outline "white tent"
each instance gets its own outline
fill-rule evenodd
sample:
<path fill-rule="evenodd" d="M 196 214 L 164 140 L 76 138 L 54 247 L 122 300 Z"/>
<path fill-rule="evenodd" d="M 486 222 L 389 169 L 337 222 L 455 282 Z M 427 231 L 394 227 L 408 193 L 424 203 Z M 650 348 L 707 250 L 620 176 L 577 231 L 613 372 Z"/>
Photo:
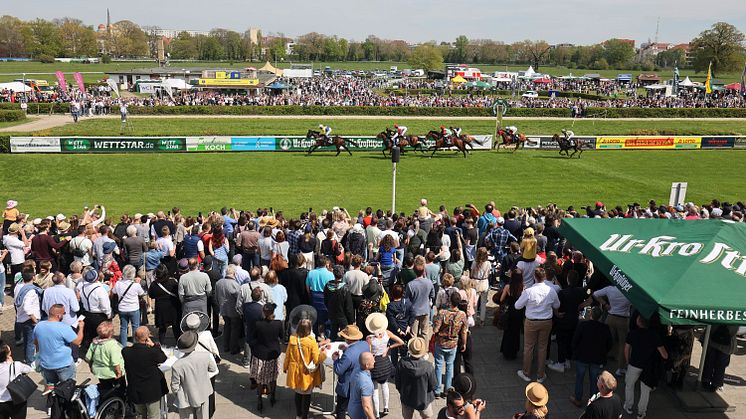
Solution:
<path fill-rule="evenodd" d="M 165 87 L 167 86 L 173 89 L 183 90 L 187 90 L 192 88 L 184 79 L 174 78 L 169 79 L 165 79 L 161 81 L 161 86 Z"/>
<path fill-rule="evenodd" d="M 10 90 L 14 92 L 30 92 L 33 90 L 22 82 L 8 82 L 6 83 L 0 83 L 0 90 Z"/>
<path fill-rule="evenodd" d="M 679 82 L 679 86 L 682 87 L 692 87 L 696 85 L 691 81 L 689 77 L 687 76 L 683 81 Z"/>
<path fill-rule="evenodd" d="M 526 71 L 524 74 L 525 77 L 530 77 L 537 73 L 536 72 L 531 65 Z"/>

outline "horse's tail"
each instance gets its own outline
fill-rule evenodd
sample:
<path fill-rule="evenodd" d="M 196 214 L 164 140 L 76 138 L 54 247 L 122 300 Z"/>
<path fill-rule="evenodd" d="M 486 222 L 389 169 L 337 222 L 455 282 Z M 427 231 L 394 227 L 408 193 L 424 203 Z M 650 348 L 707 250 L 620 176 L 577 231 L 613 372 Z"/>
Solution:
<path fill-rule="evenodd" d="M 480 141 L 477 137 L 471 136 L 469 136 L 465 137 L 476 143 L 480 145 L 484 145 L 486 141 L 486 137 L 484 140 Z"/>

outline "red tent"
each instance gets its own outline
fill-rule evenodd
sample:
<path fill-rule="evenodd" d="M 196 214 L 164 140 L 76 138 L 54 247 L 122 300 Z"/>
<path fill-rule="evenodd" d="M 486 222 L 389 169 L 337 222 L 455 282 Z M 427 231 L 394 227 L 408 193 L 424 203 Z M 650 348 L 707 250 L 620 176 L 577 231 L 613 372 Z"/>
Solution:
<path fill-rule="evenodd" d="M 551 79 L 547 78 L 540 78 L 542 79 L 537 79 L 533 80 L 533 83 L 540 84 L 549 84 L 552 82 Z"/>
<path fill-rule="evenodd" d="M 741 88 L 741 84 L 739 83 L 733 83 L 726 85 L 723 87 L 727 90 L 740 90 Z"/>

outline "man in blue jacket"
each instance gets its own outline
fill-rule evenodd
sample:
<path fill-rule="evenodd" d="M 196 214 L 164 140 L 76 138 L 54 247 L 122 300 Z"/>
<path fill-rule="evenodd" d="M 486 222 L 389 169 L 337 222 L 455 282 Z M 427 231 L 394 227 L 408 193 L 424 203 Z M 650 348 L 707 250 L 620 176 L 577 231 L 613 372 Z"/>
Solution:
<path fill-rule="evenodd" d="M 334 372 L 337 376 L 337 385 L 335 390 L 337 397 L 335 416 L 338 419 L 345 419 L 350 393 L 351 379 L 360 369 L 359 357 L 363 353 L 370 352 L 369 344 L 363 340 L 363 335 L 356 325 L 347 325 L 338 335 L 345 339 L 347 346 L 344 350 L 341 356 L 336 352 L 331 356 L 334 360 Z"/>

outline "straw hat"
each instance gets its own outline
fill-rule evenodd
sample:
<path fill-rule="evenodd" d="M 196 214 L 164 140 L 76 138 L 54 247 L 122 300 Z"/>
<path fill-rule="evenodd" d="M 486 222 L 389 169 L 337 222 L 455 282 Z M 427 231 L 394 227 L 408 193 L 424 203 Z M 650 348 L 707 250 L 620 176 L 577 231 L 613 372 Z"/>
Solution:
<path fill-rule="evenodd" d="M 385 315 L 381 313 L 372 313 L 368 315 L 365 321 L 365 326 L 368 331 L 373 334 L 378 334 L 382 332 L 385 332 L 388 326 L 388 321 Z"/>
<path fill-rule="evenodd" d="M 541 407 L 546 405 L 549 399 L 548 390 L 540 383 L 536 382 L 532 382 L 527 385 L 525 390 L 526 396 L 528 401 L 533 405 L 537 407 Z"/>
<path fill-rule="evenodd" d="M 17 234 L 20 230 L 20 225 L 17 223 L 13 223 L 8 227 L 9 234 Z"/>
<path fill-rule="evenodd" d="M 363 338 L 363 334 L 356 325 L 347 325 L 338 335 L 347 340 L 355 341 L 359 340 Z"/>
<path fill-rule="evenodd" d="M 70 229 L 71 225 L 71 224 L 65 221 L 60 221 L 58 224 L 58 230 L 61 232 L 65 232 Z"/>
<path fill-rule="evenodd" d="M 411 357 L 417 359 L 422 358 L 427 356 L 428 352 L 428 345 L 424 338 L 420 337 L 416 337 L 411 339 L 410 339 L 407 345 Z"/>
<path fill-rule="evenodd" d="M 9 200 L 6 202 L 6 206 L 8 209 L 12 209 L 15 208 L 18 204 L 18 202 L 14 200 Z"/>

